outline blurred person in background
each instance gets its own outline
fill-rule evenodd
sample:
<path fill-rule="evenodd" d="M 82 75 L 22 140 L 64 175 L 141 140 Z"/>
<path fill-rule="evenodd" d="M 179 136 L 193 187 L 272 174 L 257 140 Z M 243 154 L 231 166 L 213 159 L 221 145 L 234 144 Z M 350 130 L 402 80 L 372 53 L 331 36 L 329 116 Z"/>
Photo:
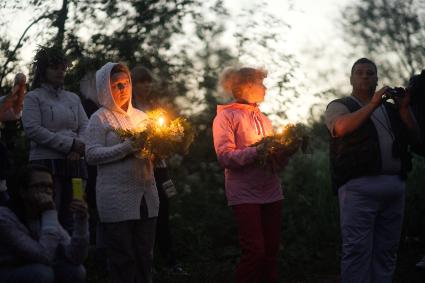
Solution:
<path fill-rule="evenodd" d="M 169 198 L 175 196 L 177 192 L 173 182 L 170 177 L 168 170 L 167 165 L 165 160 L 155 160 L 154 165 L 154 174 L 160 202 L 156 233 L 156 245 L 159 249 L 160 252 L 166 263 L 168 271 L 177 274 L 188 275 L 181 264 L 177 261 L 174 249 L 173 239 L 170 227 L 170 205 Z M 132 96 L 132 104 L 138 109 L 146 112 L 155 108 L 155 97 L 153 97 L 152 86 L 155 81 L 155 78 L 150 70 L 143 66 L 140 65 L 133 68 L 131 71 L 133 89 Z"/>
<path fill-rule="evenodd" d="M 26 77 L 23 73 L 18 73 L 15 77 L 14 81 L 14 85 L 12 89 L 10 94 L 5 96 L 0 97 L 0 128 L 2 128 L 2 122 L 9 121 L 17 120 L 21 118 L 24 96 L 26 92 Z M 8 150 L 5 144 L 0 140 L 0 205 L 2 205 L 7 201 L 9 197 L 7 191 L 7 184 L 6 180 L 12 172 L 10 172 L 10 164 L 8 154 Z M 0 136 L 1 139 L 1 133 Z"/>

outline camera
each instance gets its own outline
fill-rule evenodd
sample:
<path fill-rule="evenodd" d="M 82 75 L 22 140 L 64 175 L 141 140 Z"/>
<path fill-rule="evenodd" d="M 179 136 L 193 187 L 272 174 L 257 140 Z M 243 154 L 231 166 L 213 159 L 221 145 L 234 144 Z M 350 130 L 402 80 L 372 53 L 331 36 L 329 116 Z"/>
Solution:
<path fill-rule="evenodd" d="M 406 91 L 404 88 L 400 87 L 396 87 L 392 88 L 387 88 L 382 97 L 383 100 L 393 99 L 394 100 L 396 98 L 401 98 L 405 96 L 406 95 Z"/>

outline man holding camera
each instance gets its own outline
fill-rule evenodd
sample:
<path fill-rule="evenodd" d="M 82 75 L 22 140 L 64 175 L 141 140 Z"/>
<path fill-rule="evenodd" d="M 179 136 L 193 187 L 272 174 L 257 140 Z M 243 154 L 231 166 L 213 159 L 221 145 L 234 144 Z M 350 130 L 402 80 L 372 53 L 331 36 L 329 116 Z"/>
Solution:
<path fill-rule="evenodd" d="M 409 109 L 409 95 L 401 88 L 394 89 L 384 87 L 375 92 L 378 80 L 376 64 L 369 59 L 361 58 L 354 63 L 351 71 L 350 80 L 353 95 L 332 101 L 328 106 L 325 113 L 325 121 L 331 135 L 330 147 L 331 176 L 334 189 L 338 195 L 340 208 L 340 220 L 342 239 L 341 270 L 341 283 L 377 282 L 382 283 L 391 282 L 396 263 L 396 257 L 403 217 L 405 191 L 405 180 L 408 172 L 411 168 L 411 160 L 408 148 L 409 143 L 415 142 L 418 136 L 418 128 Z"/>

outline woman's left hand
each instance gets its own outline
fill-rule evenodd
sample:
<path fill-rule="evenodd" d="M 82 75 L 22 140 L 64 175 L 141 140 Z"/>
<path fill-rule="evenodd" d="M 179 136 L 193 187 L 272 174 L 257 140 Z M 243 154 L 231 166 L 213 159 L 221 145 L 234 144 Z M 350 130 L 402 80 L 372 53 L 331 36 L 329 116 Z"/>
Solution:
<path fill-rule="evenodd" d="M 83 155 L 85 151 L 85 144 L 81 141 L 77 139 L 74 139 L 73 145 L 72 146 L 71 151 L 73 151 L 79 154 L 79 155 Z"/>
<path fill-rule="evenodd" d="M 138 137 L 134 137 L 130 138 L 131 140 L 132 146 L 135 151 L 142 149 L 144 146 L 146 138 L 145 136 L 139 135 Z"/>
<path fill-rule="evenodd" d="M 72 152 L 68 153 L 67 158 L 66 156 L 67 160 L 72 161 L 78 161 L 80 158 L 80 154 L 78 152 L 70 151 Z"/>

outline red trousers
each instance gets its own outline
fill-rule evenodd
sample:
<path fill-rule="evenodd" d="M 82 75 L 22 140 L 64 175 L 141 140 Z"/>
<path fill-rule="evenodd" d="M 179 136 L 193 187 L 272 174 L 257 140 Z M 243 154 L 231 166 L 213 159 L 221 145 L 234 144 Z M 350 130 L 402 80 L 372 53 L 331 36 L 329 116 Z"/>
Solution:
<path fill-rule="evenodd" d="M 244 204 L 232 206 L 239 234 L 239 239 L 242 252 L 241 258 L 236 270 L 235 279 L 235 283 L 274 283 L 278 282 L 277 259 L 280 241 L 281 220 L 282 200 L 277 202 L 265 204 Z"/>

